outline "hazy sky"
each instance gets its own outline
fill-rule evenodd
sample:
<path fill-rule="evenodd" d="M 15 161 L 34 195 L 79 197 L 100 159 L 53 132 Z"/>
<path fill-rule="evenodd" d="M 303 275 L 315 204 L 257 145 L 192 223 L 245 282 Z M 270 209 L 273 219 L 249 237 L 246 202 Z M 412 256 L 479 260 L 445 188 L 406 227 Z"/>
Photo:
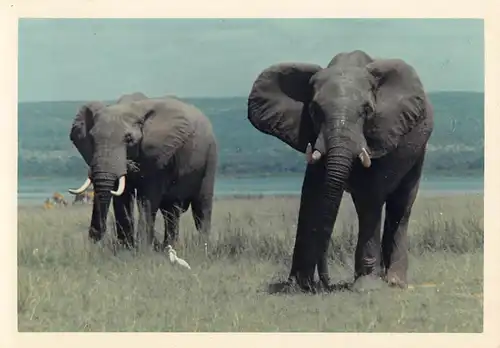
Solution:
<path fill-rule="evenodd" d="M 483 24 L 482 20 L 428 19 L 383 19 L 375 20 L 365 19 L 174 19 L 24 19 L 19 22 L 19 101 L 114 99 L 125 93 L 140 91 L 149 96 L 172 94 L 182 97 L 197 96 L 246 96 L 257 74 L 269 65 L 282 61 L 310 62 L 325 66 L 337 52 L 363 49 L 373 57 L 399 57 L 416 67 L 427 90 L 484 91 L 484 47 Z"/>

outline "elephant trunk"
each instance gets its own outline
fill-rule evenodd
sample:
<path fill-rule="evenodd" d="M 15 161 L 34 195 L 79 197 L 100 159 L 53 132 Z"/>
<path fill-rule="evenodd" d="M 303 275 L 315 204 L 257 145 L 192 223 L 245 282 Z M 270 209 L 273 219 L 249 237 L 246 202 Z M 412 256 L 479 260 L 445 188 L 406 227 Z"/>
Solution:
<path fill-rule="evenodd" d="M 290 275 L 290 279 L 295 279 L 301 288 L 309 291 L 313 290 L 314 272 L 317 265 L 320 279 L 324 285 L 329 285 L 328 272 L 326 265 L 326 255 L 346 183 L 349 177 L 355 156 L 348 146 L 338 141 L 339 137 L 335 136 L 327 142 L 328 150 L 325 160 L 326 173 L 323 179 L 324 183 L 322 192 L 306 192 L 306 182 L 302 193 L 297 233 Z M 321 199 L 317 205 L 318 194 Z M 316 176 L 313 180 L 318 179 Z"/>
<path fill-rule="evenodd" d="M 125 179 L 126 171 L 126 154 L 125 149 L 118 148 L 113 151 L 103 151 L 109 148 L 99 149 L 94 157 L 95 161 L 91 164 L 91 177 L 94 188 L 94 196 L 91 223 L 89 231 L 90 238 L 94 240 L 100 240 L 106 232 L 106 223 L 112 196 L 120 196 L 124 192 L 126 183 Z"/>
<path fill-rule="evenodd" d="M 355 156 L 350 150 L 342 147 L 338 147 L 330 150 L 326 162 L 326 171 L 325 184 L 323 194 L 323 202 L 320 206 L 319 218 L 317 223 L 318 225 L 318 263 L 322 260 L 326 260 L 328 248 L 333 230 L 337 217 L 344 191 L 345 186 L 350 174 Z M 319 278 L 324 283 L 329 283 L 328 272 L 325 264 L 325 269 L 318 268 Z"/>
<path fill-rule="evenodd" d="M 115 188 L 116 178 L 105 173 L 94 173 L 93 177 L 94 193 L 93 207 L 92 214 L 91 223 L 89 231 L 89 236 L 94 240 L 100 240 L 106 232 L 106 223 L 112 196 L 111 191 Z"/>

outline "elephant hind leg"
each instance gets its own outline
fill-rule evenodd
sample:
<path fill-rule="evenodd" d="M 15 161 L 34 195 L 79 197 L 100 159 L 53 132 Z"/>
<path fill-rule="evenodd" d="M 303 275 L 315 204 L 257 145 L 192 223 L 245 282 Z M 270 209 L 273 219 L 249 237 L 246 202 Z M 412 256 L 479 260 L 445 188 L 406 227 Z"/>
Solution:
<path fill-rule="evenodd" d="M 197 230 L 204 235 L 209 235 L 211 228 L 211 223 L 213 200 L 213 196 L 201 196 L 192 200 L 191 205 L 192 213 L 195 225 Z"/>
<path fill-rule="evenodd" d="M 423 153 L 410 171 L 403 178 L 397 189 L 389 195 L 386 201 L 386 215 L 384 225 L 384 231 L 382 241 L 382 257 L 387 279 L 390 284 L 402 287 L 407 287 L 408 253 L 408 239 L 407 234 L 409 219 L 418 191 L 423 166 L 424 156 Z"/>
<path fill-rule="evenodd" d="M 164 235 L 163 248 L 165 248 L 169 245 L 174 245 L 178 241 L 179 231 L 179 223 L 181 212 L 181 207 L 171 202 L 162 202 L 161 209 L 160 207 L 164 220 Z"/>
<path fill-rule="evenodd" d="M 206 236 L 210 233 L 212 215 L 215 179 L 217 160 L 217 147 L 214 142 L 210 147 L 208 153 L 207 162 L 201 184 L 197 194 L 191 199 L 191 205 L 192 213 L 196 228 L 199 232 Z"/>
<path fill-rule="evenodd" d="M 156 215 L 160 206 L 161 199 L 160 199 L 159 195 L 147 195 L 140 193 L 138 201 L 139 219 L 137 235 L 137 241 L 143 246 L 145 241 L 146 247 L 154 247 L 157 241 L 155 237 L 155 223 Z M 144 235 L 145 233 L 146 240 L 144 241 Z M 152 197 L 149 199 L 145 197 Z"/>
<path fill-rule="evenodd" d="M 212 213 L 213 201 L 213 184 L 206 184 L 205 190 L 200 192 L 198 196 L 191 200 L 191 206 L 192 214 L 196 229 L 199 233 L 197 240 L 206 246 L 209 241 L 209 237 L 211 230 Z"/>

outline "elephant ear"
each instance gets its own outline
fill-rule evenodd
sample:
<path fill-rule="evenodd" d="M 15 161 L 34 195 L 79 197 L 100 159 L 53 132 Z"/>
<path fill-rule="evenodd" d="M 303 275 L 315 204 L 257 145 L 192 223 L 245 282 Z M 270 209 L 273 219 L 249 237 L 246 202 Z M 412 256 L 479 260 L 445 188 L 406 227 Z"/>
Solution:
<path fill-rule="evenodd" d="M 70 139 L 77 149 L 89 167 L 92 160 L 93 146 L 91 141 L 88 135 L 94 123 L 94 114 L 100 109 L 106 106 L 103 102 L 93 101 L 82 106 L 77 113 L 72 125 L 70 132 Z"/>
<path fill-rule="evenodd" d="M 145 100 L 132 103 L 133 107 L 139 107 L 143 109 L 140 112 L 143 116 L 141 148 L 141 152 L 148 165 L 153 165 L 159 168 L 167 168 L 170 162 L 177 151 L 194 136 L 196 120 L 205 116 L 196 107 L 174 98 L 162 97 L 163 98 Z"/>
<path fill-rule="evenodd" d="M 313 96 L 313 88 L 310 82 L 311 77 L 322 69 L 319 65 L 296 63 L 283 63 L 273 65 L 262 71 L 253 84 L 248 100 L 248 119 L 255 128 L 264 133 L 276 137 L 298 151 L 304 153 L 309 142 L 314 143 L 316 136 L 311 118 L 309 114 L 309 104 Z"/>
<path fill-rule="evenodd" d="M 402 60 L 398 59 L 388 59 L 386 60 L 377 60 L 367 65 L 367 69 L 375 78 L 375 109 L 373 114 L 367 118 L 364 127 L 364 131 L 372 158 L 381 157 L 395 149 L 403 136 L 424 120 L 426 116 L 426 95 L 421 81 L 414 68 Z"/>
<path fill-rule="evenodd" d="M 122 96 L 118 99 L 117 104 L 128 103 L 132 102 L 137 101 L 148 99 L 148 97 L 144 94 L 140 92 L 133 92 L 135 93 L 127 94 L 126 94 Z"/>

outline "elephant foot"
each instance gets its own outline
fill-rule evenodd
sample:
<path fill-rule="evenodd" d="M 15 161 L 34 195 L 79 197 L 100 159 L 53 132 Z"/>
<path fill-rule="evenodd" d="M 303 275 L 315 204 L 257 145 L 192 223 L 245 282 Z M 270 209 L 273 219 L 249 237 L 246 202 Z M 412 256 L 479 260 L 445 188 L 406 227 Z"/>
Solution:
<path fill-rule="evenodd" d="M 146 247 L 155 252 L 161 252 L 165 251 L 165 250 L 169 244 L 165 244 L 164 242 L 160 242 L 156 236 L 153 236 L 152 240 L 148 240 L 146 244 Z"/>
<path fill-rule="evenodd" d="M 104 233 L 99 231 L 94 228 L 91 227 L 88 232 L 88 236 L 89 238 L 92 242 L 97 243 L 101 241 L 103 239 Z"/>
<path fill-rule="evenodd" d="M 403 289 L 407 289 L 408 287 L 407 281 L 402 279 L 403 277 L 398 276 L 396 273 L 388 272 L 388 273 L 384 278 L 384 279 L 388 284 L 390 287 Z"/>
<path fill-rule="evenodd" d="M 336 284 L 332 284 L 328 275 L 329 274 L 319 274 L 319 280 L 320 280 L 318 284 L 321 291 L 329 292 L 333 292 L 337 290 L 336 288 Z"/>
<path fill-rule="evenodd" d="M 372 291 L 379 290 L 384 286 L 384 281 L 379 275 L 372 274 L 357 276 L 352 286 L 352 290 L 358 292 L 368 292 Z"/>
<path fill-rule="evenodd" d="M 297 276 L 293 276 L 288 278 L 284 285 L 284 289 L 280 292 L 293 293 L 305 293 L 316 294 L 318 289 L 318 284 L 311 280 L 310 281 L 298 278 Z"/>
<path fill-rule="evenodd" d="M 303 272 L 306 274 L 300 274 L 299 272 L 295 272 L 295 274 L 291 274 L 287 280 L 287 284 L 292 287 L 298 288 L 301 292 L 310 293 L 316 294 L 319 288 L 318 283 L 314 281 L 314 272 Z"/>
<path fill-rule="evenodd" d="M 130 237 L 131 238 L 118 238 L 118 240 L 117 241 L 119 246 L 129 250 L 134 248 L 134 239 Z"/>
<path fill-rule="evenodd" d="M 302 289 L 300 287 L 294 279 L 289 278 L 285 281 L 281 281 L 274 283 L 269 284 L 267 290 L 269 294 L 276 295 L 281 295 L 302 294 L 306 292 Z"/>
<path fill-rule="evenodd" d="M 352 283 L 347 282 L 343 281 L 342 282 L 334 283 L 328 282 L 326 283 L 322 281 L 317 282 L 311 281 L 307 282 L 305 281 L 299 282 L 296 277 L 292 277 L 294 278 L 289 278 L 285 284 L 284 289 L 279 292 L 296 293 L 298 292 L 303 293 L 313 294 L 328 293 L 332 293 L 344 291 L 352 291 Z"/>
<path fill-rule="evenodd" d="M 344 291 L 352 291 L 352 288 L 353 284 L 349 282 L 344 281 L 340 281 L 342 282 L 334 283 L 322 284 L 321 290 L 324 292 L 329 293 L 339 292 Z"/>
<path fill-rule="evenodd" d="M 156 238 L 154 238 L 153 243 L 153 247 L 154 251 L 159 252 L 164 252 L 170 244 L 164 241 L 165 242 L 161 242 Z"/>
<path fill-rule="evenodd" d="M 176 244 L 178 240 L 177 239 L 173 239 L 169 238 L 168 239 L 164 239 L 162 243 L 161 244 L 158 240 L 158 243 L 160 246 L 162 250 L 166 250 L 168 246 L 172 246 L 170 247 L 175 248 Z"/>

